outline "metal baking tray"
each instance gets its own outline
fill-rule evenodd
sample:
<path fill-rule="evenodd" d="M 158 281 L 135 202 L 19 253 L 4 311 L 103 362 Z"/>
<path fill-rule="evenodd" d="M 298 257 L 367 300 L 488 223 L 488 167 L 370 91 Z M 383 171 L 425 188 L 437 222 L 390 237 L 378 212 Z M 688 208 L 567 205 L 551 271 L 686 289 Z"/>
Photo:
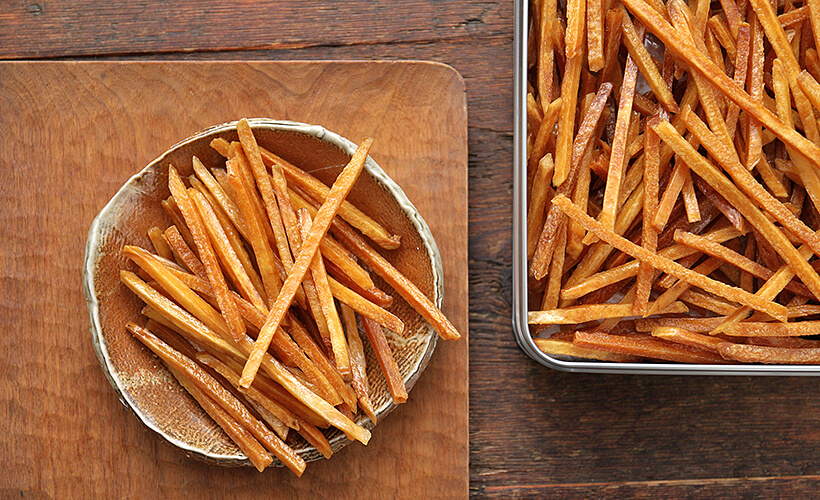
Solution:
<path fill-rule="evenodd" d="M 561 371 L 591 373 L 688 375 L 721 375 L 820 376 L 820 365 L 722 365 L 663 363 L 616 363 L 596 361 L 558 359 L 543 353 L 536 345 L 530 333 L 527 320 L 528 294 L 527 288 L 526 229 L 527 200 L 526 185 L 527 174 L 526 149 L 527 43 L 528 17 L 528 0 L 515 0 L 514 81 L 514 165 L 513 208 L 513 302 L 512 321 L 516 341 L 528 356 L 547 367 Z"/>

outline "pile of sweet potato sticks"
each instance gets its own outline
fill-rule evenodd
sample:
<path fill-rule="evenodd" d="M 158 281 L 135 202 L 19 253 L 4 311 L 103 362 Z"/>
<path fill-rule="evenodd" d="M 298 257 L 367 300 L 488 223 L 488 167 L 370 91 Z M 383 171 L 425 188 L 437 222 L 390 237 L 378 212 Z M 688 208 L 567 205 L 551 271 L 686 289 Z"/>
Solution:
<path fill-rule="evenodd" d="M 615 362 L 666 361 L 689 363 L 735 363 L 820 364 L 820 340 L 806 338 L 820 333 L 820 199 L 820 0 L 568 0 L 534 0 L 530 2 L 527 105 L 529 321 L 537 345 L 547 354 Z"/>
<path fill-rule="evenodd" d="M 377 415 L 370 398 L 364 344 L 359 332 L 359 321 L 372 348 L 395 405 L 407 401 L 407 389 L 382 328 L 402 335 L 405 324 L 387 309 L 394 299 L 375 285 L 370 273 L 378 275 L 445 339 L 457 339 L 461 335 L 428 298 L 368 243 L 367 239 L 387 249 L 398 248 L 401 239 L 345 199 L 363 169 L 372 141 L 365 138 L 331 187 L 259 145 L 247 120 L 237 122 L 238 142 L 214 139 L 210 145 L 226 158 L 225 164 L 208 168 L 196 157 L 192 158 L 194 174 L 184 180 L 173 165 L 168 166 L 168 185 L 171 196 L 161 203 L 173 223 L 167 229 L 151 228 L 148 234 L 156 254 L 135 246 L 125 246 L 122 253 L 137 265 L 138 273 L 122 270 L 121 279 L 146 305 L 142 313 L 149 319 L 143 327 L 131 322 L 126 328 L 161 359 L 177 380 L 261 471 L 273 462 L 272 454 L 299 476 L 307 464 L 287 442 L 296 433 L 328 459 L 333 449 L 321 428 L 337 428 L 351 440 L 367 443 L 371 432 L 354 422 L 359 409 L 375 424 Z"/>

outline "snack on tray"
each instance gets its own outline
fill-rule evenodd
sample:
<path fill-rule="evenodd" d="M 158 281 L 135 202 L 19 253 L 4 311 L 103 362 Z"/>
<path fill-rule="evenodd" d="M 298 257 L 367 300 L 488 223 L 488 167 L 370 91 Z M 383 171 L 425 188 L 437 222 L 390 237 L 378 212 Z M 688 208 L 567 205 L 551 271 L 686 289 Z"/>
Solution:
<path fill-rule="evenodd" d="M 527 100 L 527 245 L 530 330 L 543 353 L 613 362 L 664 361 L 699 363 L 820 363 L 813 341 L 820 307 L 820 169 L 820 11 L 813 0 L 773 4 L 765 0 L 667 0 L 570 0 L 564 5 L 552 0 L 530 0 Z"/>
<path fill-rule="evenodd" d="M 458 339 L 460 335 L 435 305 L 361 236 L 358 230 L 384 248 L 397 249 L 400 238 L 345 200 L 363 167 L 373 139 L 365 139 L 331 187 L 260 146 L 245 118 L 237 123 L 239 143 L 216 139 L 210 144 L 226 158 L 224 164 L 206 166 L 196 157 L 192 158 L 194 175 L 184 180 L 173 165 L 167 166 L 170 197 L 161 203 L 174 224 L 167 228 L 151 228 L 148 232 L 154 253 L 126 244 L 121 253 L 136 265 L 139 272 L 121 271 L 121 281 L 145 303 L 143 324 L 128 323 L 127 330 L 161 359 L 173 375 L 260 471 L 273 462 L 272 455 L 299 476 L 307 464 L 288 444 L 288 437 L 298 433 L 328 459 L 333 448 L 320 429 L 334 427 L 351 439 L 367 444 L 371 433 L 355 422 L 361 410 L 375 424 L 376 416 L 369 394 L 362 337 L 372 345 L 395 405 L 407 401 L 407 391 L 382 328 L 401 334 L 405 324 L 386 309 L 396 291 L 446 339 Z M 371 280 L 371 271 L 394 288 L 381 290 Z M 366 335 L 360 337 L 358 321 Z"/>

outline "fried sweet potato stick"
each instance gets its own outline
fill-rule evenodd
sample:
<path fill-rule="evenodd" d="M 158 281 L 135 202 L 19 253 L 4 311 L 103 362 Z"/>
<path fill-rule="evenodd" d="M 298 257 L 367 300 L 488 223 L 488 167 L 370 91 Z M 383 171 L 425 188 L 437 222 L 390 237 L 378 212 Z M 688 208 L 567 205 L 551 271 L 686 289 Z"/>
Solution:
<path fill-rule="evenodd" d="M 610 231 L 614 230 L 615 219 L 626 160 L 626 143 L 630 120 L 632 113 L 632 108 L 638 69 L 632 57 L 627 58 L 625 73 L 620 95 L 618 111 L 604 195 L 603 206 L 598 218 L 601 224 Z"/>
<path fill-rule="evenodd" d="M 207 274 L 204 267 L 201 262 L 185 241 L 176 225 L 171 225 L 163 233 L 176 258 L 180 260 L 191 272 L 207 280 Z"/>
<path fill-rule="evenodd" d="M 701 74 L 726 96 L 759 121 L 781 140 L 803 154 L 814 166 L 820 166 L 820 148 L 788 126 L 763 105 L 754 100 L 739 87 L 722 71 L 703 54 L 696 49 L 662 17 L 643 0 L 623 0 L 624 5 L 657 37 L 669 48 L 675 52 L 694 70 Z"/>
<path fill-rule="evenodd" d="M 334 235 L 365 264 L 391 287 L 419 314 L 434 328 L 441 338 L 448 340 L 457 340 L 462 336 L 446 317 L 426 295 L 382 256 L 368 245 L 358 234 L 349 227 L 338 221 L 334 226 Z"/>
<path fill-rule="evenodd" d="M 638 31 L 629 17 L 624 15 L 622 25 L 623 34 L 622 41 L 637 68 L 654 94 L 665 109 L 671 113 L 677 113 L 678 107 L 673 95 L 660 73 L 654 60 L 648 51 L 644 43 L 643 28 Z M 625 75 L 631 70 L 628 62 Z"/>
<path fill-rule="evenodd" d="M 688 363 L 722 364 L 726 362 L 723 358 L 710 351 L 665 341 L 645 334 L 637 334 L 625 336 L 613 335 L 597 332 L 579 332 L 575 334 L 574 344 L 580 347 L 604 350 L 617 353 L 659 360 Z"/>
<path fill-rule="evenodd" d="M 727 172 L 733 179 L 736 185 L 786 228 L 811 247 L 814 252 L 820 255 L 820 237 L 778 200 L 762 187 L 748 170 L 743 167 L 735 155 L 727 151 L 690 108 L 684 108 L 681 113 L 682 118 L 688 129 L 697 137 L 699 141 Z M 766 162 L 765 157 L 761 162 Z"/>
<path fill-rule="evenodd" d="M 564 196 L 558 196 L 551 201 L 571 218 L 579 222 L 589 231 L 594 233 L 597 237 L 634 258 L 651 263 L 656 268 L 707 291 L 764 312 L 781 321 L 786 321 L 786 307 L 781 305 L 748 293 L 743 290 L 706 277 L 686 268 L 675 262 L 652 253 L 622 237 L 608 231 L 599 223 L 583 213 Z"/>
<path fill-rule="evenodd" d="M 377 418 L 370 399 L 369 392 L 366 369 L 366 361 L 363 344 L 359 333 L 357 321 L 354 310 L 343 304 L 340 307 L 341 311 L 350 352 L 352 377 L 351 384 L 357 396 L 359 404 L 364 412 L 370 419 L 373 424 L 377 424 Z"/>
<path fill-rule="evenodd" d="M 725 196 L 730 196 L 733 204 L 743 215 L 746 219 L 756 227 L 777 252 L 790 266 L 816 296 L 820 298 L 820 277 L 814 269 L 802 258 L 797 250 L 788 240 L 733 183 L 727 179 L 711 164 L 689 145 L 668 122 L 663 122 L 654 128 L 659 136 L 677 152 L 697 174 Z"/>
<path fill-rule="evenodd" d="M 632 315 L 632 303 L 623 303 L 621 304 L 599 304 L 574 306 L 550 310 L 532 311 L 528 312 L 528 324 L 577 324 L 604 319 L 628 317 Z M 678 302 L 671 304 L 662 310 L 663 313 L 683 313 L 688 312 L 688 308 L 683 304 Z"/>
<path fill-rule="evenodd" d="M 717 351 L 717 345 L 726 341 L 718 337 L 706 335 L 677 327 L 654 327 L 651 332 L 652 336 L 678 343 L 709 350 Z"/>
<path fill-rule="evenodd" d="M 537 347 L 543 352 L 550 355 L 567 356 L 586 359 L 592 359 L 601 361 L 616 362 L 640 362 L 643 358 L 594 349 L 583 348 L 575 345 L 572 341 L 554 338 L 535 338 L 534 340 Z"/>
<path fill-rule="evenodd" d="M 391 394 L 394 404 L 401 404 L 407 401 L 407 391 L 399 370 L 392 353 L 392 351 L 386 340 L 382 327 L 375 322 L 366 317 L 361 317 L 363 328 L 370 342 L 378 361 L 387 382 L 388 388 Z"/>
<path fill-rule="evenodd" d="M 763 346 L 742 344 L 723 343 L 718 346 L 718 352 L 725 358 L 730 360 L 748 363 L 781 364 L 820 364 L 820 348 L 792 348 L 770 347 Z"/>
<path fill-rule="evenodd" d="M 601 70 L 605 65 L 603 45 L 604 39 L 604 10 L 603 1 L 599 0 L 587 0 L 587 4 L 586 8 L 587 14 L 586 18 L 587 24 L 587 52 L 588 66 L 590 71 L 597 72 Z"/>
<path fill-rule="evenodd" d="M 205 268 L 208 279 L 213 289 L 221 312 L 232 336 L 237 339 L 245 334 L 245 326 L 240 317 L 235 304 L 229 294 L 229 290 L 214 250 L 203 223 L 184 185 L 175 168 L 169 165 L 168 171 L 169 189 L 181 211 L 195 242 L 200 258 Z"/>
<path fill-rule="evenodd" d="M 371 138 L 366 138 L 354 154 L 350 162 L 340 174 L 327 196 L 313 223 L 309 235 L 304 240 L 295 263 L 272 307 L 265 324 L 261 331 L 253 350 L 243 370 L 241 387 L 248 387 L 253 380 L 261 362 L 262 356 L 269 345 L 272 337 L 282 320 L 298 288 L 308 269 L 319 246 L 320 241 L 329 228 L 334 216 L 362 169 L 372 142 Z"/>
<path fill-rule="evenodd" d="M 585 31 L 586 9 L 587 0 L 568 0 L 566 6 L 566 12 L 567 24 L 565 36 L 566 40 L 565 50 L 567 59 L 577 58 L 583 55 L 583 48 Z"/>
<path fill-rule="evenodd" d="M 362 212 L 346 199 L 338 209 L 338 215 L 384 249 L 394 249 L 400 247 L 400 236 L 390 233 L 380 224 Z M 288 181 L 303 190 L 316 199 L 322 202 L 326 199 L 331 189 L 316 178 L 260 146 L 260 153 L 264 162 L 268 166 L 276 165 L 282 169 Z"/>
<path fill-rule="evenodd" d="M 202 193 L 195 191 L 189 193 L 194 206 L 202 221 L 205 230 L 213 246 L 215 253 L 223 265 L 225 270 L 241 295 L 251 302 L 258 308 L 265 310 L 266 306 L 247 273 L 244 266 L 237 255 L 215 212 Z"/>
<path fill-rule="evenodd" d="M 221 407 L 244 427 L 272 453 L 297 475 L 301 475 L 306 465 L 304 460 L 253 416 L 229 391 L 222 386 L 193 361 L 176 351 L 145 329 L 130 322 L 128 329 L 133 335 L 156 354 L 171 368 L 183 374 L 204 393 L 218 403 Z"/>
<path fill-rule="evenodd" d="M 310 266 L 310 271 L 317 289 L 319 301 L 323 315 L 327 322 L 330 335 L 331 345 L 336 366 L 344 378 L 349 381 L 352 376 L 350 362 L 350 356 L 344 332 L 330 287 L 327 274 L 322 259 L 321 251 L 317 249 L 316 253 Z M 312 222 L 308 210 L 300 210 L 298 216 L 303 238 L 308 238 Z"/>
<path fill-rule="evenodd" d="M 239 168 L 236 161 L 232 159 L 227 162 L 228 170 L 228 179 L 233 189 L 237 204 L 245 220 L 247 230 L 248 240 L 253 250 L 262 280 L 265 293 L 269 302 L 278 295 L 281 284 L 276 268 L 275 258 L 261 223 L 255 215 L 248 189 L 238 172 Z"/>
<path fill-rule="evenodd" d="M 578 101 L 578 94 L 581 72 L 583 64 L 583 54 L 568 59 L 565 67 L 565 71 L 561 86 L 561 103 L 555 155 L 555 166 L 553 176 L 553 184 L 556 188 L 561 186 L 569 177 L 572 152 L 572 145 L 574 138 L 575 115 Z"/>

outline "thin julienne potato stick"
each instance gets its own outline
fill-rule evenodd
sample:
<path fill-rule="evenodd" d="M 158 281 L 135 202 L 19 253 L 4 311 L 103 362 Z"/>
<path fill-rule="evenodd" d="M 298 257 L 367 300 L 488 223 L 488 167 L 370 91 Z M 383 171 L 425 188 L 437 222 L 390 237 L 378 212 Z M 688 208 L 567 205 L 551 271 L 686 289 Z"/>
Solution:
<path fill-rule="evenodd" d="M 553 48 L 553 31 L 555 24 L 557 3 L 555 0 L 549 1 L 545 0 L 541 2 L 540 29 L 540 37 L 538 51 L 538 66 L 537 87 L 542 106 L 551 100 L 551 96 L 554 74 L 554 66 L 555 56 Z"/>
<path fill-rule="evenodd" d="M 610 231 L 614 230 L 615 219 L 624 167 L 626 162 L 625 153 L 627 133 L 632 112 L 632 105 L 636 82 L 638 69 L 632 57 L 628 55 L 626 65 L 625 74 L 620 96 L 612 149 L 604 194 L 603 206 L 598 219 L 603 226 Z"/>
<path fill-rule="evenodd" d="M 202 221 L 192 202 L 184 185 L 175 168 L 169 164 L 168 171 L 168 184 L 170 191 L 181 211 L 195 242 L 201 261 L 205 268 L 208 279 L 212 287 L 221 311 L 231 335 L 237 339 L 245 334 L 245 326 L 240 317 L 235 304 L 229 294 L 229 290 L 212 245 L 208 237 Z"/>
<path fill-rule="evenodd" d="M 201 262 L 185 241 L 176 225 L 171 225 L 163 233 L 173 252 L 178 259 L 193 273 L 207 280 L 207 274 L 205 269 Z"/>
<path fill-rule="evenodd" d="M 295 430 L 299 429 L 299 420 L 295 414 L 276 401 L 270 398 L 254 385 L 245 390 L 245 395 L 250 399 L 256 402 L 275 415 L 279 418 L 289 427 Z M 200 353 L 196 355 L 196 360 L 205 365 L 210 367 L 238 389 L 239 375 L 229 367 L 212 355 L 205 353 Z"/>
<path fill-rule="evenodd" d="M 223 338 L 230 338 L 230 334 L 224 320 L 209 304 L 190 289 L 184 281 L 171 271 L 163 267 L 159 261 L 143 250 L 137 247 L 126 246 L 123 250 L 123 254 L 135 261 L 140 267 L 144 269 L 180 304 L 191 314 L 211 330 Z M 279 334 L 274 341 L 277 352 L 284 350 L 288 353 L 288 357 L 294 361 L 317 387 L 324 398 L 330 401 L 338 400 L 339 398 L 329 384 L 310 362 L 293 346 L 287 345 L 288 336 Z M 252 306 L 245 309 L 246 316 L 253 325 L 260 327 L 264 322 L 264 317 Z"/>
<path fill-rule="evenodd" d="M 214 352 L 222 352 L 237 357 L 242 357 L 241 352 L 232 345 L 218 336 L 200 321 L 148 285 L 133 273 L 121 271 L 121 281 L 148 305 L 142 312 L 146 317 L 175 330 L 190 340 Z"/>
<path fill-rule="evenodd" d="M 238 422 L 179 371 L 172 368 L 171 372 L 183 387 L 200 405 L 213 420 L 219 425 L 247 456 L 257 470 L 261 472 L 273 462 L 272 458 L 261 444 Z"/>
<path fill-rule="evenodd" d="M 253 250 L 263 284 L 264 290 L 269 302 L 278 295 L 281 286 L 281 282 L 277 273 L 274 254 L 260 222 L 255 215 L 246 186 L 237 171 L 238 167 L 234 160 L 228 160 L 228 179 L 232 186 L 238 207 L 243 215 L 248 233 L 248 240 Z"/>
<path fill-rule="evenodd" d="M 246 249 L 244 244 L 243 237 L 238 231 L 228 216 L 222 209 L 218 202 L 202 183 L 197 181 L 195 177 L 191 182 L 192 186 L 196 186 L 208 202 L 217 220 L 241 266 L 241 272 L 247 276 L 253 286 L 254 292 L 249 292 L 247 298 L 259 306 L 267 310 L 267 300 L 263 284 L 261 278 L 254 267 L 251 258 Z M 258 295 L 259 303 L 255 300 Z"/>
<path fill-rule="evenodd" d="M 801 70 L 797 59 L 782 27 L 778 21 L 773 7 L 765 0 L 749 0 L 777 56 L 785 66 L 795 104 L 802 121 L 806 137 L 814 143 L 820 142 L 820 133 L 817 122 L 805 95 L 799 86 L 797 78 Z"/>
<path fill-rule="evenodd" d="M 803 321 L 787 323 L 779 323 L 753 322 L 749 321 L 736 324 L 725 332 L 727 335 L 748 337 L 763 336 L 785 337 L 796 336 L 812 335 L 816 334 L 820 325 L 820 321 Z"/>
<path fill-rule="evenodd" d="M 684 122 L 689 130 L 697 137 L 699 141 L 727 172 L 734 180 L 737 186 L 788 229 L 820 255 L 820 237 L 808 227 L 779 201 L 763 188 L 751 174 L 740 163 L 736 156 L 727 152 L 690 108 L 684 108 L 681 113 Z M 760 163 L 767 162 L 764 157 Z"/>
<path fill-rule="evenodd" d="M 599 121 L 607 100 L 612 89 L 612 83 L 606 82 L 600 86 L 588 109 L 585 114 L 573 143 L 572 148 L 571 164 L 574 166 L 578 165 L 594 134 L 598 126 Z"/>
<path fill-rule="evenodd" d="M 637 362 L 642 360 L 643 358 L 604 351 L 579 347 L 567 340 L 552 338 L 535 338 L 534 340 L 537 347 L 544 352 L 552 355 L 567 356 L 613 362 Z"/>
<path fill-rule="evenodd" d="M 369 272 L 362 268 L 351 254 L 338 243 L 335 239 L 327 234 L 320 244 L 320 249 L 324 258 L 331 263 L 353 281 L 362 289 L 370 289 L 375 287 Z"/>
<path fill-rule="evenodd" d="M 441 338 L 448 340 L 457 340 L 462 336 L 448 319 L 424 293 L 382 256 L 368 245 L 366 241 L 342 221 L 335 221 L 333 228 L 333 234 L 365 264 L 391 287 L 418 313 L 432 326 Z"/>
<path fill-rule="evenodd" d="M 348 222 L 366 236 L 383 248 L 388 249 L 398 248 L 400 244 L 400 236 L 390 233 L 380 224 L 362 212 L 349 201 L 345 200 L 339 208 L 339 216 Z M 311 175 L 260 146 L 259 150 L 264 163 L 268 166 L 275 165 L 282 169 L 288 181 L 302 189 L 321 202 L 325 200 L 328 195 L 330 188 Z"/>
<path fill-rule="evenodd" d="M 291 323 L 287 328 L 296 342 L 310 358 L 329 381 L 340 395 L 344 402 L 354 408 L 356 397 L 351 388 L 346 385 L 341 375 L 319 346 L 312 338 L 302 323 L 295 318 L 291 318 Z"/>
<path fill-rule="evenodd" d="M 622 0 L 623 4 L 660 40 L 679 55 L 689 66 L 707 79 L 726 96 L 759 121 L 786 144 L 790 145 L 803 154 L 815 165 L 820 165 L 820 147 L 816 145 L 786 125 L 762 104 L 754 100 L 740 88 L 722 71 L 703 54 L 696 49 L 643 0 Z"/>
<path fill-rule="evenodd" d="M 771 347 L 742 344 L 723 343 L 718 346 L 718 351 L 724 358 L 742 362 L 777 364 L 820 364 L 820 348 L 789 348 Z"/>
<path fill-rule="evenodd" d="M 591 169 L 588 163 L 581 163 L 579 172 L 572 198 L 573 202 L 584 210 L 588 210 L 591 179 Z M 584 248 L 582 241 L 586 233 L 581 226 L 571 220 L 566 231 L 568 231 L 566 253 L 573 259 L 578 259 Z"/>
<path fill-rule="evenodd" d="M 554 236 L 557 240 L 551 264 L 551 268 L 547 280 L 547 288 L 542 301 L 541 308 L 547 310 L 557 308 L 561 286 L 566 252 L 567 236 L 568 230 L 566 221 L 559 226 L 558 233 Z"/>
<path fill-rule="evenodd" d="M 820 109 L 820 85 L 808 71 L 804 70 L 800 72 L 797 78 L 798 84 L 812 104 L 816 109 Z"/>
<path fill-rule="evenodd" d="M 342 303 L 340 307 L 341 312 L 350 352 L 352 380 L 351 384 L 358 398 L 359 405 L 367 416 L 370 418 L 373 425 L 378 421 L 370 399 L 366 370 L 366 361 L 363 344 L 359 334 L 357 320 L 354 310 Z"/>
<path fill-rule="evenodd" d="M 671 341 L 705 349 L 717 351 L 717 345 L 727 341 L 720 338 L 702 334 L 677 327 L 656 327 L 651 330 L 652 336 Z"/>
<path fill-rule="evenodd" d="M 201 363 L 197 358 L 198 353 L 205 354 L 199 347 L 192 344 L 177 333 L 172 329 L 152 320 L 148 320 L 144 327 L 161 340 L 190 359 L 196 360 L 207 373 L 218 379 L 222 377 L 210 367 Z M 268 425 L 281 439 L 285 440 L 288 433 L 288 427 L 283 421 L 273 414 L 262 408 L 261 408 L 248 398 L 230 385 L 224 386 L 238 399 L 244 404 L 253 408 L 264 420 Z"/>
<path fill-rule="evenodd" d="M 189 192 L 194 205 L 202 221 L 207 234 L 219 259 L 223 264 L 225 270 L 240 293 L 244 297 L 262 310 L 266 310 L 266 306 L 250 279 L 238 257 L 213 209 L 201 192 Z"/>
<path fill-rule="evenodd" d="M 352 376 L 349 352 L 342 325 L 328 281 L 328 277 L 324 267 L 321 252 L 318 248 L 309 268 L 316 286 L 323 315 L 327 321 L 335 364 L 343 377 L 349 381 Z M 303 239 L 308 237 L 312 222 L 308 210 L 300 210 L 298 214 Z"/>
<path fill-rule="evenodd" d="M 815 46 L 816 47 L 820 48 L 820 1 L 816 0 L 807 0 L 806 2 L 808 6 L 811 22 L 812 32 L 814 36 Z"/>
<path fill-rule="evenodd" d="M 532 147 L 532 152 L 531 157 L 539 159 L 543 157 L 548 145 L 548 143 L 554 127 L 559 118 L 562 107 L 563 100 L 560 96 L 547 106 L 544 112 L 544 118 L 534 140 Z"/>
<path fill-rule="evenodd" d="M 576 324 L 603 319 L 628 317 L 632 315 L 632 303 L 623 303 L 621 304 L 602 304 L 575 306 L 550 310 L 532 311 L 528 312 L 528 323 L 533 324 Z M 669 305 L 662 311 L 666 313 L 682 313 L 690 311 L 684 304 L 678 302 Z"/>
<path fill-rule="evenodd" d="M 673 113 L 677 112 L 678 108 L 671 91 L 664 81 L 652 57 L 649 53 L 644 44 L 643 27 L 639 32 L 636 28 L 629 17 L 624 15 L 622 25 L 623 35 L 622 39 L 624 44 L 638 69 L 654 94 L 666 110 Z M 630 71 L 628 64 L 625 73 Z"/>
<path fill-rule="evenodd" d="M 186 225 L 185 221 L 173 197 L 171 196 L 161 202 L 162 208 L 171 219 L 173 224 L 177 227 L 186 244 L 191 248 L 195 248 L 192 236 Z"/>
<path fill-rule="evenodd" d="M 132 323 L 128 327 L 130 332 L 156 354 L 170 367 L 186 375 L 188 379 L 207 395 L 215 401 L 229 414 L 238 421 L 258 440 L 272 453 L 297 475 L 301 475 L 306 465 L 304 461 L 289 447 L 263 425 L 229 392 L 193 361 L 170 348 L 150 332 Z"/>
<path fill-rule="evenodd" d="M 794 270 L 816 297 L 820 297 L 820 277 L 785 237 L 734 184 L 730 182 L 710 163 L 696 152 L 678 133 L 668 122 L 663 122 L 654 128 L 661 139 L 674 148 L 678 154 L 685 158 L 690 167 L 695 170 L 698 175 L 721 192 L 725 196 L 731 196 L 732 202 L 748 221 L 760 230 L 763 235 L 778 253 Z"/>
<path fill-rule="evenodd" d="M 373 139 L 365 138 L 352 157 L 350 162 L 338 176 L 311 226 L 308 236 L 304 240 L 295 263 L 272 307 L 265 325 L 260 332 L 259 337 L 243 370 L 241 382 L 242 387 L 248 387 L 253 380 L 261 362 L 262 357 L 293 299 L 298 288 L 308 269 L 322 238 L 328 229 L 336 212 L 363 168 L 370 147 Z"/>
<path fill-rule="evenodd" d="M 560 114 L 558 124 L 558 134 L 555 155 L 555 166 L 553 176 L 553 186 L 560 187 L 569 177 L 574 134 L 575 114 L 578 101 L 578 92 L 584 55 L 578 55 L 568 58 L 561 86 L 561 95 L 562 103 L 560 107 Z"/>
<path fill-rule="evenodd" d="M 737 53 L 735 60 L 734 80 L 737 85 L 742 88 L 745 86 L 746 78 L 748 74 L 748 66 L 751 49 L 751 37 L 749 23 L 741 22 L 737 28 Z M 740 109 L 735 103 L 730 103 L 727 113 L 726 118 L 727 129 L 730 136 L 734 136 L 736 132 Z"/>
<path fill-rule="evenodd" d="M 551 201 L 571 218 L 578 221 L 589 231 L 594 233 L 597 237 L 634 258 L 651 263 L 656 268 L 698 287 L 715 294 L 764 312 L 781 321 L 786 321 L 786 308 L 781 305 L 748 293 L 736 287 L 732 287 L 699 274 L 681 266 L 675 262 L 652 253 L 622 237 L 608 231 L 604 227 L 574 206 L 569 199 L 563 196 L 558 196 Z"/>
<path fill-rule="evenodd" d="M 157 254 L 169 260 L 174 260 L 174 255 L 170 246 L 163 236 L 163 231 L 158 227 L 151 227 L 147 233 L 150 240 Z"/>
<path fill-rule="evenodd" d="M 640 332 L 652 332 L 655 328 L 662 327 L 678 328 L 697 333 L 708 333 L 720 323 L 721 317 L 666 317 L 660 318 L 635 319 L 635 331 Z"/>
<path fill-rule="evenodd" d="M 582 52 L 583 48 L 585 29 L 586 0 L 568 0 L 566 10 L 567 15 L 566 40 L 565 50 L 567 59 L 583 56 Z"/>
<path fill-rule="evenodd" d="M 604 7 L 602 0 L 587 0 L 586 11 L 587 30 L 588 66 L 590 71 L 596 72 L 602 69 L 605 64 L 603 46 L 604 41 L 603 33 L 604 19 L 603 21 Z"/>
<path fill-rule="evenodd" d="M 329 274 L 330 279 L 333 279 L 346 288 L 376 305 L 383 308 L 392 306 L 393 301 L 393 297 L 387 294 L 383 291 L 375 286 L 367 289 L 363 289 L 344 272 L 337 267 L 332 261 L 327 261 L 325 264 Z M 334 291 L 334 297 L 339 298 Z M 331 283 L 331 289 L 333 292 L 333 286 Z"/>
<path fill-rule="evenodd" d="M 399 334 L 404 333 L 404 324 L 402 320 L 385 309 L 371 302 L 332 278 L 328 276 L 328 281 L 331 293 L 339 302 L 348 306 L 360 314 L 370 318 L 386 328 Z"/>
<path fill-rule="evenodd" d="M 206 187 L 240 233 L 246 240 L 250 240 L 243 215 L 234 201 L 226 192 L 213 175 L 201 162 L 195 155 L 192 163 L 195 174 Z"/>
<path fill-rule="evenodd" d="M 656 232 L 662 232 L 667 223 L 684 184 L 684 171 L 688 171 L 688 166 L 682 161 L 676 161 L 665 190 L 658 204 L 655 212 L 655 216 L 652 220 L 652 224 Z"/>
<path fill-rule="evenodd" d="M 727 363 L 723 358 L 710 351 L 665 341 L 645 334 L 636 334 L 628 336 L 613 335 L 597 332 L 584 332 L 578 331 L 575 335 L 574 344 L 581 347 L 605 350 L 612 352 L 661 360 L 689 363 Z"/>
<path fill-rule="evenodd" d="M 712 256 L 720 259 L 748 273 L 752 276 L 766 280 L 773 276 L 774 272 L 747 257 L 740 254 L 724 246 L 697 235 L 682 231 L 676 231 L 674 238 L 676 242 L 683 244 Z M 786 287 L 787 290 L 804 295 L 812 293 L 803 285 L 791 281 Z"/>
<path fill-rule="evenodd" d="M 688 168 L 684 170 L 683 177 L 683 184 L 681 190 L 681 194 L 683 199 L 688 221 L 692 223 L 700 221 L 701 217 L 699 208 L 699 204 L 690 171 Z"/>
<path fill-rule="evenodd" d="M 655 302 L 650 306 L 646 315 L 649 316 L 657 314 L 668 307 L 682 295 L 686 291 L 692 286 L 684 281 L 678 281 L 657 298 Z M 722 265 L 722 261 L 714 257 L 710 257 L 692 270 L 705 276 L 709 275 Z"/>
<path fill-rule="evenodd" d="M 546 214 L 545 209 L 550 188 L 551 177 L 554 166 L 552 155 L 548 153 L 539 160 L 533 180 L 531 192 L 532 192 L 528 205 L 527 230 L 528 238 L 527 245 L 528 259 L 532 258 L 537 241 L 540 227 L 543 225 Z"/>
<path fill-rule="evenodd" d="M 391 349 L 386 340 L 381 326 L 377 323 L 365 317 L 361 317 L 363 328 L 370 342 L 379 364 L 384 375 L 393 400 L 394 404 L 401 404 L 407 401 L 407 390 L 399 370 L 392 353 Z"/>
<path fill-rule="evenodd" d="M 660 142 L 658 137 L 650 125 L 658 123 L 659 115 L 653 115 L 647 122 L 644 134 L 644 198 L 641 239 L 642 245 L 645 249 L 653 253 L 657 251 L 657 232 L 651 223 L 658 208 L 659 172 L 660 163 L 659 152 Z M 654 275 L 654 269 L 646 263 L 641 262 L 636 277 L 636 284 L 635 299 L 633 303 L 633 314 L 642 315 L 646 313 Z"/>

